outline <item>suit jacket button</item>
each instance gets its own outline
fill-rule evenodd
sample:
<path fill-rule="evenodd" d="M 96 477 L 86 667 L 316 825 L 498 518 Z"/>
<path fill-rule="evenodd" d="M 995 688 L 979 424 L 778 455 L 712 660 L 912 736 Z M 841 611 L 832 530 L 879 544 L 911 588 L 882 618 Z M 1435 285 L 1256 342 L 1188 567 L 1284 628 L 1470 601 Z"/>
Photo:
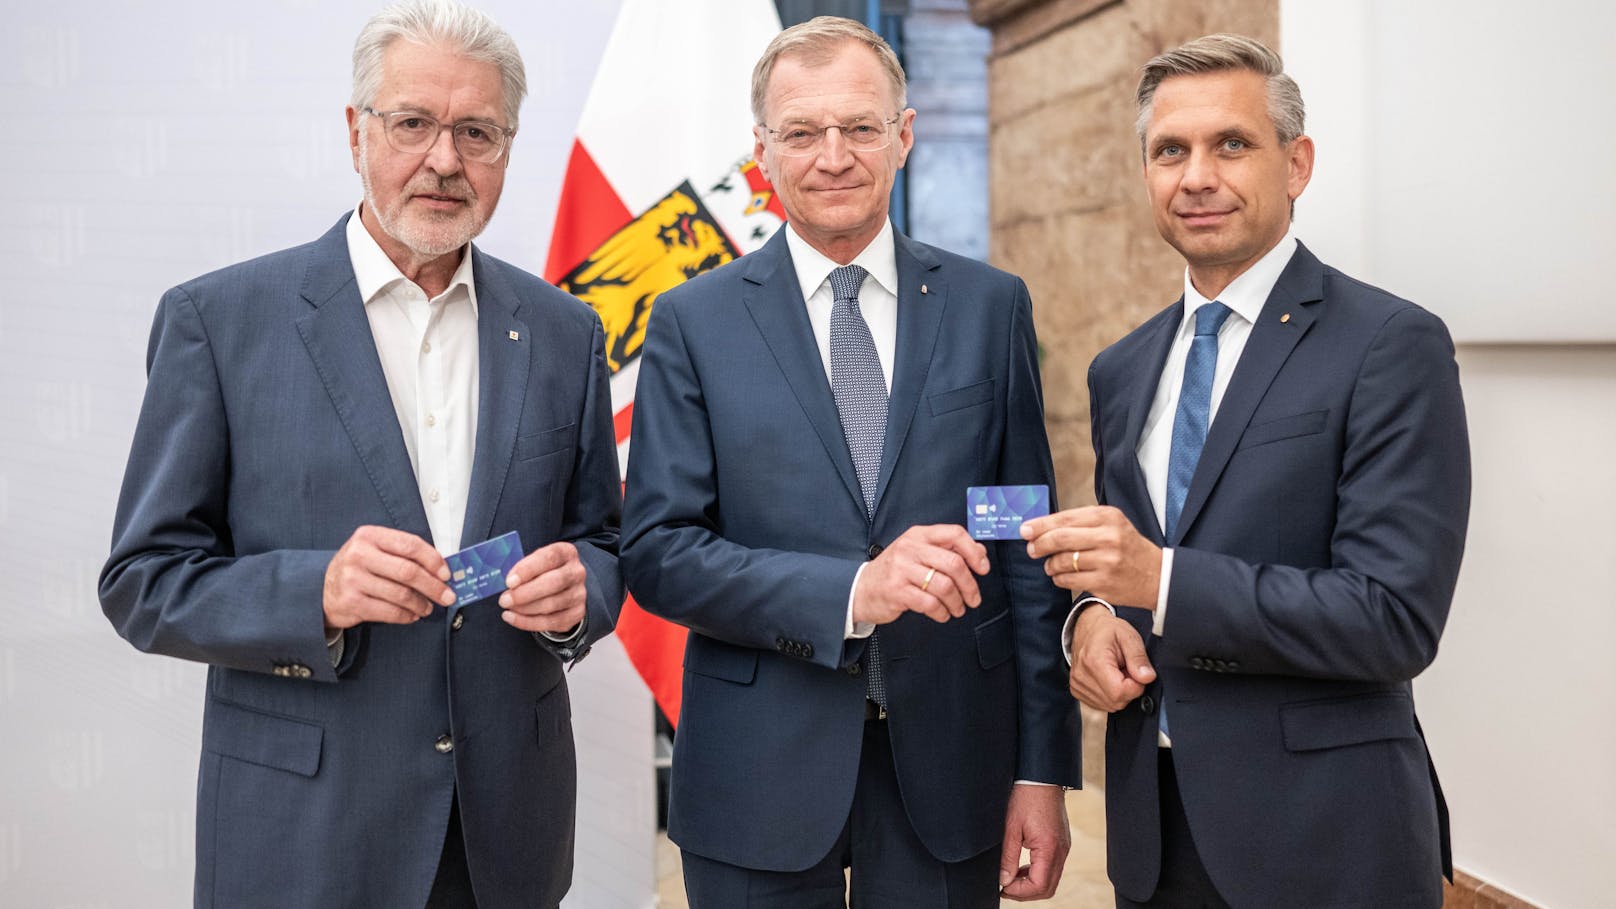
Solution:
<path fill-rule="evenodd" d="M 867 555 L 868 559 L 872 560 L 878 557 L 883 552 L 883 547 L 878 544 L 871 544 L 867 549 Z"/>
<path fill-rule="evenodd" d="M 860 664 L 855 662 L 847 667 L 847 673 L 851 676 L 857 676 L 860 674 L 861 670 Z"/>
<path fill-rule="evenodd" d="M 1153 713 L 1155 709 L 1155 703 L 1152 697 L 1148 695 L 1143 695 L 1140 699 L 1140 708 L 1142 712 L 1148 715 Z"/>
<path fill-rule="evenodd" d="M 453 750 L 454 746 L 452 739 L 449 735 L 445 734 L 439 736 L 435 742 L 434 747 L 437 752 L 441 754 L 448 754 Z"/>
<path fill-rule="evenodd" d="M 812 658 L 814 651 L 812 644 L 805 643 L 800 646 L 800 655 L 804 658 Z"/>
<path fill-rule="evenodd" d="M 296 678 L 307 679 L 312 677 L 312 670 L 307 666 L 300 664 L 293 664 L 289 669 L 290 674 Z"/>
<path fill-rule="evenodd" d="M 1239 670 L 1239 662 L 1231 660 L 1227 662 L 1227 669 L 1232 672 Z"/>
<path fill-rule="evenodd" d="M 1201 670 L 1206 668 L 1203 660 L 1199 657 L 1192 657 L 1189 662 L 1192 669 Z"/>
<path fill-rule="evenodd" d="M 1228 669 L 1228 664 L 1223 660 L 1213 660 L 1214 670 L 1218 672 L 1226 672 Z"/>
<path fill-rule="evenodd" d="M 777 637 L 775 643 L 776 649 L 781 652 L 788 652 L 789 649 L 786 640 L 782 637 Z"/>
<path fill-rule="evenodd" d="M 451 622 L 450 626 L 452 631 L 457 631 L 461 629 L 465 621 L 465 615 L 463 611 L 458 611 Z"/>

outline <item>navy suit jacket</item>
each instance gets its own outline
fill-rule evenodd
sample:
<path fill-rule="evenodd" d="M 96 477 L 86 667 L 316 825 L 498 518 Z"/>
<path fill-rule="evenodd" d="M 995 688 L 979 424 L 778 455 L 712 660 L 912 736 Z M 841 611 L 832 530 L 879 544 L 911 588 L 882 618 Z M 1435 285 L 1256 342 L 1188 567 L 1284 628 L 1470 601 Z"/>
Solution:
<path fill-rule="evenodd" d="M 456 789 L 480 906 L 554 906 L 570 884 L 576 771 L 563 662 L 612 629 L 622 595 L 616 563 L 620 503 L 601 325 L 588 307 L 534 277 L 472 249 L 479 315 L 480 404 L 463 539 L 470 543 L 515 529 L 527 551 L 558 540 L 573 540 L 589 575 L 586 641 L 568 652 L 503 623 L 491 599 L 442 609 L 414 625 L 364 624 L 347 632 L 341 666 L 331 666 L 323 632 L 322 576 L 335 551 L 361 524 L 386 525 L 430 539 L 427 519 L 348 257 L 344 219 L 317 241 L 199 277 L 166 293 L 158 309 L 148 355 L 149 382 L 130 457 L 100 591 L 104 612 L 137 649 L 209 663 L 198 799 L 196 901 L 197 906 L 420 906 L 427 900 Z"/>
<path fill-rule="evenodd" d="M 850 586 L 860 565 L 914 524 L 962 523 L 968 485 L 1053 483 L 1028 293 L 1019 278 L 897 235 L 898 295 L 896 350 L 877 504 L 869 521 L 782 228 L 762 249 L 662 294 L 650 320 L 638 384 L 627 487 L 623 564 L 628 587 L 647 610 L 688 627 L 683 700 L 673 764 L 669 832 L 676 844 L 697 854 L 751 868 L 800 871 L 826 856 L 850 813 L 864 725 L 863 640 L 843 641 Z M 1000 843 L 1012 780 L 1022 778 L 1076 787 L 1080 782 L 1078 721 L 1058 646 L 1058 630 L 1070 603 L 1017 542 L 987 545 L 993 570 L 980 580 L 982 605 L 943 625 L 911 613 L 881 628 L 893 753 L 904 804 L 922 843 L 939 859 L 958 861 Z"/>
<path fill-rule="evenodd" d="M 1440 875 L 1450 868 L 1446 810 L 1415 714 L 1409 682 L 1433 660 L 1454 591 L 1467 524 L 1470 476 L 1465 419 L 1452 343 L 1441 320 L 1416 306 L 1330 269 L 1299 245 L 1253 328 L 1208 435 L 1173 540 L 1163 539 L 1135 452 L 1168 350 L 1182 315 L 1182 300 L 1097 356 L 1089 376 L 1098 501 L 1120 508 L 1145 535 L 1175 552 L 1163 638 L 1151 640 L 1148 610 L 1119 609 L 1149 641 L 1160 679 L 1138 700 L 1110 717 L 1106 742 L 1109 873 L 1120 894 L 1144 901 L 1156 888 L 1160 862 L 1156 706 L 1165 695 L 1171 723 L 1174 767 L 1197 850 L 1221 895 L 1233 906 L 1434 907 L 1441 903 Z"/>

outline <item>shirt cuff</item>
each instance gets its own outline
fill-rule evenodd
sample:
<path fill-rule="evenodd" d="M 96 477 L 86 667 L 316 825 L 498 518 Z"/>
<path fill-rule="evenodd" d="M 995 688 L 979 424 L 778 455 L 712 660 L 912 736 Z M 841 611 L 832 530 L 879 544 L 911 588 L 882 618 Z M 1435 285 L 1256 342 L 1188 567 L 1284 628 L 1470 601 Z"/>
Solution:
<path fill-rule="evenodd" d="M 1103 606 L 1115 617 L 1116 611 L 1112 604 L 1101 598 L 1092 596 L 1086 596 L 1076 601 L 1063 626 L 1061 634 L 1061 639 L 1063 654 L 1069 667 L 1072 662 L 1072 643 L 1076 620 L 1083 609 L 1090 605 L 1098 604 Z"/>
<path fill-rule="evenodd" d="M 337 630 L 334 635 L 326 640 L 329 660 L 333 669 L 339 665 L 345 652 L 345 630 Z"/>
<path fill-rule="evenodd" d="M 1016 779 L 1013 784 L 1017 785 L 1052 788 L 1062 788 L 1057 784 L 1028 780 Z"/>
<path fill-rule="evenodd" d="M 847 602 L 846 618 L 844 624 L 844 640 L 857 640 L 869 637 L 875 629 L 875 623 L 855 622 L 853 616 L 854 596 L 859 579 L 869 563 L 865 561 L 858 569 L 850 589 Z"/>
<path fill-rule="evenodd" d="M 537 633 L 553 643 L 564 645 L 576 642 L 584 633 L 587 623 L 587 615 L 570 631 L 563 633 L 554 633 L 542 630 Z"/>
<path fill-rule="evenodd" d="M 1173 549 L 1163 547 L 1160 571 L 1159 593 L 1153 617 L 1152 632 L 1156 637 L 1162 637 L 1168 600 L 1173 562 Z"/>

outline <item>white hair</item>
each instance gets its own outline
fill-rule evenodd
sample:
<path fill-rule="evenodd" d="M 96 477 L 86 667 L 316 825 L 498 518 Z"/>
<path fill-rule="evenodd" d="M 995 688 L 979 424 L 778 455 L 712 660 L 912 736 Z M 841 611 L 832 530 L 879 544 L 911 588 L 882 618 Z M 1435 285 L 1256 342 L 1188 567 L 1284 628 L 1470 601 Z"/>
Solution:
<path fill-rule="evenodd" d="M 517 46 L 508 33 L 484 13 L 452 0 L 406 0 L 380 11 L 365 24 L 356 40 L 353 53 L 353 83 L 351 103 L 356 110 L 372 106 L 379 91 L 385 53 L 394 41 L 401 39 L 425 46 L 443 47 L 471 59 L 496 65 L 501 77 L 503 106 L 508 128 L 513 130 L 517 127 L 519 109 L 527 91 L 525 69 Z"/>

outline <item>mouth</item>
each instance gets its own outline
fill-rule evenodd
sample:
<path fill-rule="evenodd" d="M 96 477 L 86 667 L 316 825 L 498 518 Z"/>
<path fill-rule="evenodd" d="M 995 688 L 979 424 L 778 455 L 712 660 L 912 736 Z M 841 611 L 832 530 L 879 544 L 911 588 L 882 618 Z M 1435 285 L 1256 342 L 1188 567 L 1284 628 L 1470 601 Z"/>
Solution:
<path fill-rule="evenodd" d="M 1216 226 L 1229 216 L 1233 214 L 1233 210 L 1219 210 L 1217 211 L 1201 211 L 1177 212 L 1176 215 L 1183 223 L 1192 228 L 1202 228 Z"/>
<path fill-rule="evenodd" d="M 452 210 L 466 204 L 466 199 L 459 196 L 436 193 L 419 193 L 412 196 L 413 200 L 421 203 L 434 210 Z"/>

